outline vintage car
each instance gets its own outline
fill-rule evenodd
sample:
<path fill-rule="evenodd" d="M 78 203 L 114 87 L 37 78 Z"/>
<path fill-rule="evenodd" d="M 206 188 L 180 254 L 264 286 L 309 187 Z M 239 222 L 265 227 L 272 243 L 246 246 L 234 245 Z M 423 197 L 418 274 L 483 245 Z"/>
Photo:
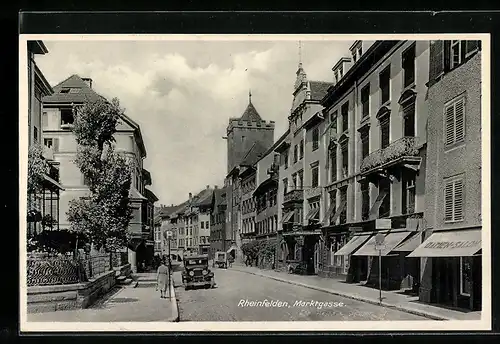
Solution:
<path fill-rule="evenodd" d="M 225 252 L 216 252 L 213 262 L 213 267 L 224 268 L 228 269 L 227 268 L 227 253 Z"/>
<path fill-rule="evenodd" d="M 200 286 L 204 286 L 206 288 L 212 288 L 215 286 L 214 273 L 209 270 L 208 263 L 208 255 L 191 255 L 184 258 L 184 271 L 182 271 L 182 281 L 186 290 L 192 287 Z"/>

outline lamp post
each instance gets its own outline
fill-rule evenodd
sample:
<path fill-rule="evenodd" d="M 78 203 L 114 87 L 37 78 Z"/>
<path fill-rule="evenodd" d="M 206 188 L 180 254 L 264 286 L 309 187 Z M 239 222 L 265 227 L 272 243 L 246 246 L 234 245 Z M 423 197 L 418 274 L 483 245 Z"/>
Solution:
<path fill-rule="evenodd" d="M 382 255 L 381 255 L 384 244 L 385 235 L 381 233 L 378 233 L 375 237 L 375 246 L 379 253 L 378 261 L 379 265 L 379 269 L 378 273 L 379 277 L 379 299 L 380 305 L 382 302 L 382 290 L 381 292 L 382 276 L 381 278 L 382 270 L 381 259 Z"/>

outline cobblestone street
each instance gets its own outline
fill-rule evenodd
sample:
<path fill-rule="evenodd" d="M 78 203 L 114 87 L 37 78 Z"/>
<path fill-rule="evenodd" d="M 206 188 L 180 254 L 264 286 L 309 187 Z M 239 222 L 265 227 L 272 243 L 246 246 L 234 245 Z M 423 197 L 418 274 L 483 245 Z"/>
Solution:
<path fill-rule="evenodd" d="M 354 300 L 332 295 L 327 293 L 288 284 L 266 278 L 228 269 L 213 269 L 217 285 L 215 289 L 198 289 L 185 291 L 181 285 L 180 273 L 176 273 L 174 277 L 177 286 L 176 293 L 179 304 L 180 321 L 317 321 L 324 320 L 328 321 L 365 320 L 427 320 L 426 318 Z M 246 301 L 281 301 L 285 306 L 279 307 L 253 306 L 240 306 Z M 297 301 L 302 302 L 314 301 L 331 303 L 331 307 L 308 306 L 303 304 L 294 306 Z"/>

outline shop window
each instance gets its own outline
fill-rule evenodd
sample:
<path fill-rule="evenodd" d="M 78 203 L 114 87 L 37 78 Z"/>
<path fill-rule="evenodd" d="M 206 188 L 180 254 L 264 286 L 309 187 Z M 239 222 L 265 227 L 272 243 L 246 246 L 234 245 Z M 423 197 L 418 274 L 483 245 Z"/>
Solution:
<path fill-rule="evenodd" d="M 464 123 L 465 115 L 464 97 L 460 97 L 457 99 L 452 101 L 452 102 L 445 106 L 445 143 L 447 146 L 462 142 L 464 141 L 465 137 Z"/>
<path fill-rule="evenodd" d="M 349 102 L 347 102 L 343 104 L 341 108 L 342 130 L 344 133 L 348 128 L 349 122 L 348 118 Z"/>
<path fill-rule="evenodd" d="M 317 127 L 313 129 L 312 134 L 312 151 L 314 151 L 318 149 L 319 147 L 319 128 Z"/>
<path fill-rule="evenodd" d="M 390 65 L 387 67 L 380 73 L 379 78 L 379 83 L 381 95 L 381 104 L 383 104 L 387 103 L 390 99 Z"/>
<path fill-rule="evenodd" d="M 416 55 L 415 48 L 415 44 L 412 44 L 409 48 L 404 51 L 402 55 L 403 78 L 403 87 L 407 87 L 413 84 L 415 80 L 415 61 Z"/>
<path fill-rule="evenodd" d="M 363 118 L 367 118 L 365 117 L 369 116 L 369 108 L 370 88 L 370 84 L 368 83 L 367 85 L 362 88 L 361 93 L 362 117 Z"/>
<path fill-rule="evenodd" d="M 463 194 L 464 190 L 463 185 L 463 179 L 454 179 L 456 180 L 447 181 L 445 184 L 445 196 L 444 194 L 445 202 L 445 222 L 455 222 L 464 220 L 463 213 Z"/>
<path fill-rule="evenodd" d="M 470 296 L 471 294 L 471 275 L 472 261 L 472 257 L 460 257 L 460 294 L 463 296 Z"/>

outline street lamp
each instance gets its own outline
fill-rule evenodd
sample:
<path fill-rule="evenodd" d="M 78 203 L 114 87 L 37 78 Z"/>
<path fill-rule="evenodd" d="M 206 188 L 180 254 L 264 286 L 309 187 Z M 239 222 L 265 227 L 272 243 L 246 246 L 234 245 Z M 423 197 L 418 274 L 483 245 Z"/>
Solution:
<path fill-rule="evenodd" d="M 168 292 L 169 300 L 171 297 L 171 273 L 172 275 L 171 266 L 171 253 L 170 248 L 171 248 L 170 244 L 172 237 L 172 231 L 170 230 L 168 230 L 164 232 L 165 239 L 167 240 L 168 246 Z"/>

